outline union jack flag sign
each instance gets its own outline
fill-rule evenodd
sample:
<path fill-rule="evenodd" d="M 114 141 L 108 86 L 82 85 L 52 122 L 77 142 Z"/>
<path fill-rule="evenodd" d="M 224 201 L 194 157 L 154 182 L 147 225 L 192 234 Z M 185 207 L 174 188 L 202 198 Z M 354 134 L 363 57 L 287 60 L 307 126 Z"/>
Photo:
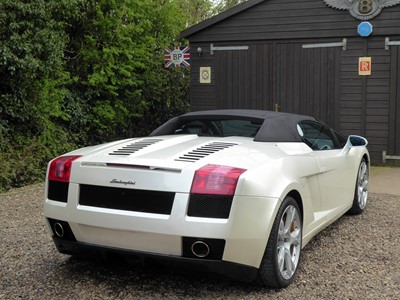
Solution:
<path fill-rule="evenodd" d="M 189 46 L 185 47 L 181 47 L 167 48 L 164 51 L 164 64 L 165 68 L 176 67 L 189 67 L 190 65 L 190 54 L 189 50 L 190 50 Z"/>

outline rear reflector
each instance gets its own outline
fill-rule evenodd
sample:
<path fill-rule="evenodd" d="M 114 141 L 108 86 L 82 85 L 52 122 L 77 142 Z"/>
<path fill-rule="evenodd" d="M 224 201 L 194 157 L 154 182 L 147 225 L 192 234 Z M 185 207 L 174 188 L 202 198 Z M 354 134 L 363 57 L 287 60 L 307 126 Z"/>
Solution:
<path fill-rule="evenodd" d="M 48 179 L 51 180 L 65 182 L 69 182 L 72 163 L 75 160 L 81 156 L 62 156 L 55 159 L 51 162 L 49 170 Z"/>
<path fill-rule="evenodd" d="M 221 195 L 234 195 L 239 177 L 246 171 L 246 169 L 236 168 L 227 166 L 215 165 L 210 164 L 203 167 L 196 171 L 194 177 L 191 189 L 191 194 L 198 194 Z"/>

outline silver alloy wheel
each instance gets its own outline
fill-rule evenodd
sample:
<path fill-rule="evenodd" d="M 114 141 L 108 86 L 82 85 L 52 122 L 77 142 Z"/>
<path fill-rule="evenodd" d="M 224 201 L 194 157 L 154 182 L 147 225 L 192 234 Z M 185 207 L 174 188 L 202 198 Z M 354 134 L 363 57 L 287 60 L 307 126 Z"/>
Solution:
<path fill-rule="evenodd" d="M 368 192 L 368 185 L 369 177 L 368 166 L 366 162 L 362 161 L 359 168 L 357 182 L 357 191 L 358 203 L 361 210 L 365 208 L 367 202 Z"/>
<path fill-rule="evenodd" d="M 294 274 L 297 268 L 300 256 L 301 246 L 301 221 L 299 213 L 297 209 L 293 205 L 289 205 L 285 210 L 280 221 L 278 236 L 278 241 L 277 245 L 278 249 L 277 254 L 277 260 L 280 272 L 282 277 L 287 280 L 291 278 Z"/>

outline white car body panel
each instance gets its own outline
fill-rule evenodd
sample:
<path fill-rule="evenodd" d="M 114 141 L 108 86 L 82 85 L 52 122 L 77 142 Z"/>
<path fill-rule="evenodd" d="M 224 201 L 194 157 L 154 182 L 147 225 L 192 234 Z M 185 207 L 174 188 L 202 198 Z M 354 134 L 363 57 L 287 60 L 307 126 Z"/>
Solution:
<path fill-rule="evenodd" d="M 367 147 L 353 147 L 346 154 L 340 149 L 325 151 L 314 151 L 304 143 L 292 142 L 255 142 L 249 137 L 230 137 L 220 138 L 191 135 L 164 136 L 130 139 L 74 151 L 65 155 L 82 155 L 72 163 L 66 204 L 45 198 L 44 215 L 48 218 L 68 222 L 77 241 L 86 244 L 172 256 L 182 256 L 182 237 L 196 237 L 226 240 L 222 261 L 259 268 L 266 246 L 273 222 L 281 203 L 286 196 L 294 192 L 301 197 L 303 212 L 303 248 L 311 238 L 346 212 L 352 206 L 358 169 L 361 158 L 368 155 Z M 239 178 L 228 219 L 215 218 L 189 217 L 187 212 L 193 178 L 196 171 L 207 164 L 214 164 L 247 169 Z M 80 185 L 168 192 L 175 193 L 171 214 L 161 214 L 88 206 L 79 204 Z M 180 157 L 193 150 L 215 142 L 233 145 L 208 155 L 196 161 L 181 161 Z M 150 144 L 127 155 L 113 155 L 109 154 L 142 142 L 150 142 Z M 48 195 L 49 180 L 47 180 L 46 195 Z"/>

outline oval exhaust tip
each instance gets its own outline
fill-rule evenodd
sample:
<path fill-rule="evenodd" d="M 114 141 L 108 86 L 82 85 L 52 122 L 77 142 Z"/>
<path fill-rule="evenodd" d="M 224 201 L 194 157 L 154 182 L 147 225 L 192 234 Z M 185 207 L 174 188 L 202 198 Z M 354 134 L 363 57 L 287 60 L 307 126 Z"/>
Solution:
<path fill-rule="evenodd" d="M 56 222 L 53 227 L 55 233 L 57 237 L 61 237 L 60 238 L 64 237 L 65 232 L 62 224 L 58 222 Z"/>

